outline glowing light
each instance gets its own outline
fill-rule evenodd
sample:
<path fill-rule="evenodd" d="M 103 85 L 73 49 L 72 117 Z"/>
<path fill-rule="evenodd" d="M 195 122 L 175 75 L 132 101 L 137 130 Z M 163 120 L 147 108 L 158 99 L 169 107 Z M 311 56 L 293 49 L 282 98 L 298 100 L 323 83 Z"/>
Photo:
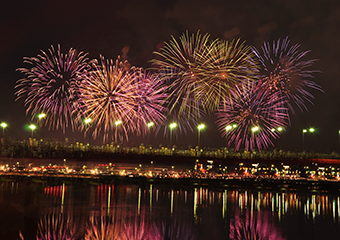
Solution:
<path fill-rule="evenodd" d="M 170 129 L 173 129 L 177 127 L 177 123 L 172 123 L 169 125 Z"/>
<path fill-rule="evenodd" d="M 311 69 L 311 68 L 317 60 L 315 59 L 310 60 L 306 58 L 310 51 L 300 52 L 299 50 L 300 44 L 290 45 L 290 41 L 287 37 L 282 40 L 273 41 L 273 43 L 265 42 L 262 47 L 262 53 L 253 47 L 253 50 L 261 63 L 261 67 L 260 79 L 263 91 L 279 92 L 280 96 L 284 96 L 289 100 L 286 104 L 290 110 L 294 112 L 292 104 L 293 103 L 301 110 L 307 110 L 305 103 L 310 102 L 314 98 L 312 94 L 306 90 L 311 89 L 322 91 L 321 87 L 311 80 L 314 78 L 314 74 L 319 71 Z"/>
<path fill-rule="evenodd" d="M 56 50 L 52 45 L 48 52 L 41 50 L 41 54 L 36 57 L 24 57 L 24 63 L 30 64 L 31 68 L 19 68 L 18 71 L 24 74 L 25 78 L 18 80 L 16 88 L 20 90 L 16 91 L 17 99 L 25 97 L 25 105 L 27 108 L 26 113 L 31 112 L 32 117 L 42 111 L 47 114 L 46 119 L 50 129 L 55 129 L 62 128 L 63 130 L 71 124 L 72 129 L 77 125 L 73 112 L 80 110 L 77 101 L 77 93 L 76 89 L 82 78 L 87 74 L 89 67 L 89 60 L 86 58 L 87 54 L 71 48 L 66 54 L 62 52 L 59 44 Z"/>
<path fill-rule="evenodd" d="M 235 150 L 237 150 L 244 146 L 245 151 L 251 150 L 257 148 L 259 149 L 266 148 L 273 144 L 272 138 L 273 139 L 280 137 L 281 131 L 273 131 L 270 129 L 276 129 L 279 127 L 287 126 L 289 122 L 288 109 L 284 105 L 286 100 L 276 92 L 266 92 L 262 91 L 258 84 L 254 82 L 247 82 L 242 86 L 236 87 L 231 96 L 231 99 L 227 98 L 221 103 L 221 107 L 216 111 L 217 119 L 217 124 L 222 135 L 227 137 L 228 140 L 227 145 L 235 145 Z"/>

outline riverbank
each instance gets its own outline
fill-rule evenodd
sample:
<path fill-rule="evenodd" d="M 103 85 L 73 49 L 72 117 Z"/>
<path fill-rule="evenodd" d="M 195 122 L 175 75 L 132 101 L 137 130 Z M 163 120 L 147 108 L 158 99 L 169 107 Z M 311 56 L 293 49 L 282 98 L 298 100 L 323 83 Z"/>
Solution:
<path fill-rule="evenodd" d="M 0 173 L 0 182 L 24 182 L 28 185 L 34 183 L 45 183 L 51 185 L 60 185 L 65 184 L 74 185 L 109 185 L 113 184 L 118 185 L 128 185 L 132 184 L 147 187 L 151 184 L 156 185 L 171 185 L 171 187 L 199 187 L 225 189 L 253 190 L 262 191 L 297 192 L 327 192 L 337 194 L 340 192 L 340 181 L 334 180 L 320 180 L 300 178 L 294 178 L 294 179 L 278 177 L 249 177 L 241 176 L 213 178 L 190 178 L 186 177 L 178 178 L 171 177 L 157 178 L 113 175 L 99 175 L 95 176 L 91 175 L 85 175 L 45 174 L 12 173 Z"/>

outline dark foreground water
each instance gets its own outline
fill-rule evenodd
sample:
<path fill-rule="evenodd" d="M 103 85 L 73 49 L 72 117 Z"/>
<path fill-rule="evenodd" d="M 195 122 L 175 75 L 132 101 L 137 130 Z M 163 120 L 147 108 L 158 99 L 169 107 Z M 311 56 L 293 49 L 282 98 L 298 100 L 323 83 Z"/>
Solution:
<path fill-rule="evenodd" d="M 141 186 L 135 185 L 79 185 L 65 183 L 58 185 L 53 185 L 46 182 L 21 182 L 1 181 L 0 186 L 0 239 L 135 239 L 294 239 L 340 239 L 340 195 L 333 195 L 317 192 L 291 193 L 287 192 L 249 191 L 233 189 L 214 189 L 191 186 L 173 187 L 169 185 L 159 185 L 153 184 Z"/>

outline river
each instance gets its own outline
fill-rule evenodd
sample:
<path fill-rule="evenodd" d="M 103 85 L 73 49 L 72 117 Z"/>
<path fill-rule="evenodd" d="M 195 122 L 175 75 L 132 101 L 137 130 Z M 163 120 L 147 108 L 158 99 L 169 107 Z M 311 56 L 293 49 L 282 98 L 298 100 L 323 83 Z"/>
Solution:
<path fill-rule="evenodd" d="M 235 188 L 231 189 L 190 185 L 186 186 L 174 186 L 167 184 L 96 184 L 63 183 L 54 184 L 44 181 L 20 182 L 7 180 L 0 182 L 0 239 L 46 239 L 53 234 L 59 239 L 101 239 L 98 235 L 105 235 L 103 239 L 161 239 L 302 239 L 337 239 L 340 234 L 340 195 L 325 193 L 318 191 L 290 192 L 284 191 L 248 190 Z"/>

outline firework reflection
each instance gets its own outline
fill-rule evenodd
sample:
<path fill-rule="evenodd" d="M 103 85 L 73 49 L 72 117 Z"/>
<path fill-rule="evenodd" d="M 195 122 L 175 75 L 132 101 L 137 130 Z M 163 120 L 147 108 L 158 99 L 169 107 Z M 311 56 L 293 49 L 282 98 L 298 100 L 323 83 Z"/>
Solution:
<path fill-rule="evenodd" d="M 264 211 L 258 212 L 255 216 L 248 210 L 243 214 L 238 210 L 236 210 L 234 219 L 231 219 L 230 224 L 230 228 L 229 239 L 239 239 L 246 240 L 250 239 L 263 240 L 282 240 L 284 239 L 279 231 L 273 223 L 272 217 L 270 213 Z"/>

